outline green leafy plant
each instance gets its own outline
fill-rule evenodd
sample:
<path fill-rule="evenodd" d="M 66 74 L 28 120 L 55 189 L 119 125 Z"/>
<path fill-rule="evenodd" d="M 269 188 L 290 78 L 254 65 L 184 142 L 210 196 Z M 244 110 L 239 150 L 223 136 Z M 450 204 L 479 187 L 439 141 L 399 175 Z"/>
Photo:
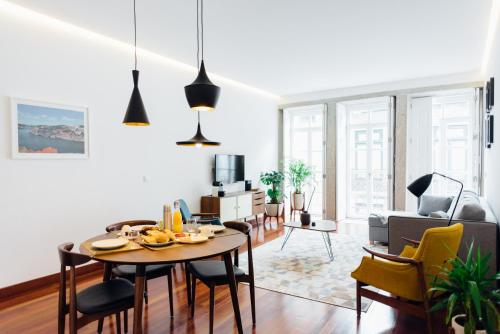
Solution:
<path fill-rule="evenodd" d="M 488 264 L 492 254 L 482 256 L 479 247 L 476 254 L 473 254 L 473 243 L 469 247 L 467 258 L 465 262 L 461 259 L 457 257 L 449 260 L 435 277 L 431 285 L 430 293 L 440 293 L 437 303 L 430 310 L 434 311 L 446 308 L 447 310 L 446 323 L 449 324 L 453 316 L 464 314 L 463 323 L 458 322 L 463 326 L 466 334 L 472 334 L 478 329 L 485 329 L 488 334 L 493 334 L 500 330 L 499 313 L 497 307 L 500 303 L 500 290 L 495 289 L 496 281 L 500 279 L 500 272 L 492 276 L 488 276 L 489 266 Z"/>
<path fill-rule="evenodd" d="M 295 160 L 290 162 L 288 169 L 287 176 L 291 186 L 295 189 L 295 193 L 298 194 L 302 193 L 302 188 L 305 183 L 309 177 L 311 177 L 312 173 L 312 169 L 308 166 L 301 160 Z"/>
<path fill-rule="evenodd" d="M 282 197 L 282 193 L 281 186 L 284 180 L 284 174 L 279 171 L 269 171 L 271 172 L 261 173 L 260 178 L 261 182 L 265 185 L 269 187 L 267 194 L 270 200 L 270 204 L 279 204 Z"/>

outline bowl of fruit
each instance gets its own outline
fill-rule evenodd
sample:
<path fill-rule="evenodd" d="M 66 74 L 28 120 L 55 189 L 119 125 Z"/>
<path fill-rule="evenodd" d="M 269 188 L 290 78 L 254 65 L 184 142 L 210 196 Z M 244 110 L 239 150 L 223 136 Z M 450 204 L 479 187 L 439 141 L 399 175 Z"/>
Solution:
<path fill-rule="evenodd" d="M 145 227 L 140 231 L 141 244 L 152 247 L 162 247 L 170 245 L 174 243 L 176 238 L 173 232 L 167 229 L 161 230 L 156 227 Z"/>

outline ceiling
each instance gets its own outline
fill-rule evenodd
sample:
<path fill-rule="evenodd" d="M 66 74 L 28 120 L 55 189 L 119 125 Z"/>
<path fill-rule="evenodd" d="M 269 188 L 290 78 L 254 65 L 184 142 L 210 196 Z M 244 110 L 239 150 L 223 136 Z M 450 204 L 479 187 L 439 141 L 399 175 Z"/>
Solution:
<path fill-rule="evenodd" d="M 382 0 L 205 0 L 205 62 L 210 71 L 282 96 L 298 93 L 480 70 L 490 16 L 491 0 L 422 0 L 416 1 Z M 196 0 L 137 0 L 138 45 L 144 48 L 195 66 Z M 9 0 L 25 7 L 126 42 L 133 42 L 133 24 L 132 0 L 92 0 L 78 1 L 56 0 Z"/>

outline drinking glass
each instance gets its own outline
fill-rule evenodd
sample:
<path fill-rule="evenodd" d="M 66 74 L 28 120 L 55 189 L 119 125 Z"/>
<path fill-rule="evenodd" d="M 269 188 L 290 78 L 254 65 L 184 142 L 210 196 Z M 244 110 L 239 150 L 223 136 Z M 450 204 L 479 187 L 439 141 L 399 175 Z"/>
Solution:
<path fill-rule="evenodd" d="M 191 218 L 186 220 L 186 231 L 189 233 L 195 234 L 199 233 L 197 219 L 195 218 Z"/>

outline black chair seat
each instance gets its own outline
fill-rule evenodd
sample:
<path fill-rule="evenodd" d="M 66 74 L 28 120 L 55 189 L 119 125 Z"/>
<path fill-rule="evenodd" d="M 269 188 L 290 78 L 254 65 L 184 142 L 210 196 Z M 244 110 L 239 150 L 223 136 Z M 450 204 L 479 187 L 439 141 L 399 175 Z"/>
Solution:
<path fill-rule="evenodd" d="M 134 285 L 128 281 L 123 279 L 115 279 L 109 281 L 103 282 L 92 286 L 83 290 L 77 294 L 77 310 L 82 313 L 87 314 L 91 314 L 124 308 L 129 308 L 134 306 Z"/>
<path fill-rule="evenodd" d="M 145 269 L 146 271 L 146 279 L 152 279 L 164 276 L 168 274 L 175 266 L 174 264 L 162 264 L 158 265 L 147 265 Z M 127 280 L 134 281 L 135 279 L 136 269 L 136 265 L 118 265 L 112 269 L 113 276 L 129 279 Z"/>
<path fill-rule="evenodd" d="M 194 261 L 189 264 L 189 271 L 197 278 L 203 281 L 209 281 L 214 283 L 217 285 L 223 284 L 227 284 L 227 274 L 224 261 Z M 245 272 L 237 266 L 233 266 L 234 273 L 236 278 L 245 275 Z"/>

